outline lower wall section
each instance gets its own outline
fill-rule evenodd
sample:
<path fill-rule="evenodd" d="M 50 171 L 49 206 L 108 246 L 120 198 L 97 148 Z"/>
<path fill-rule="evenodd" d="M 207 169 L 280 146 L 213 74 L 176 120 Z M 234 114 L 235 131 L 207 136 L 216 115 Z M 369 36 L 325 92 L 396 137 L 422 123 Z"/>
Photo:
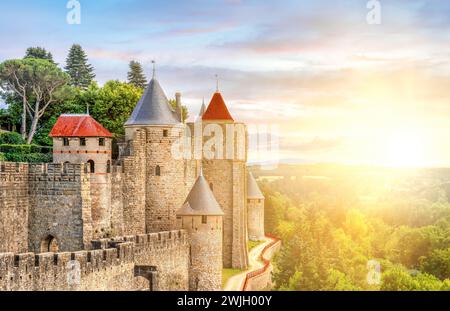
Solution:
<path fill-rule="evenodd" d="M 87 290 L 135 290 L 134 273 L 134 243 L 120 243 L 116 248 L 100 250 L 59 253 L 44 253 L 40 254 L 28 253 L 16 255 L 12 253 L 0 253 L 0 290 L 44 291 Z"/>
<path fill-rule="evenodd" d="M 269 290 L 272 286 L 272 273 L 273 269 L 270 262 L 275 252 L 277 252 L 281 246 L 281 242 L 279 239 L 273 238 L 273 241 L 264 248 L 261 255 L 261 259 L 264 263 L 264 266 L 260 269 L 254 271 L 247 274 L 242 291 L 254 291 Z"/>
<path fill-rule="evenodd" d="M 169 231 L 131 236 L 117 237 L 109 240 L 104 239 L 93 241 L 93 248 L 104 248 L 114 242 L 118 242 L 125 241 L 134 243 L 134 261 L 136 266 L 150 266 L 155 267 L 157 275 L 157 288 L 162 291 L 173 290 L 189 290 L 189 262 L 190 258 L 189 251 L 189 242 L 187 233 L 183 230 Z M 142 278 L 139 277 L 136 282 L 138 289 L 144 290 L 148 288 L 148 282 Z"/>

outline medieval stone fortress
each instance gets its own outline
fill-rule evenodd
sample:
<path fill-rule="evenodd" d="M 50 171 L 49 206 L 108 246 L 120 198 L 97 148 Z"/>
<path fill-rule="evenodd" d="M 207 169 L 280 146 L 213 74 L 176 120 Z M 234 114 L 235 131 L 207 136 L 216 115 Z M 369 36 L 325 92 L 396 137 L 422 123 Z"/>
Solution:
<path fill-rule="evenodd" d="M 53 164 L 0 163 L 0 290 L 220 290 L 222 285 L 222 268 L 246 269 L 248 262 L 247 243 L 249 239 L 258 240 L 264 236 L 264 198 L 256 182 L 247 169 L 247 134 L 245 124 L 233 121 L 220 92 L 216 90 L 207 108 L 203 106 L 196 122 L 182 123 L 181 96 L 176 94 L 177 108 L 173 111 L 158 81 L 153 77 L 125 125 L 125 141 L 119 144 L 118 159 L 112 159 L 112 134 L 88 114 L 76 115 L 61 115 L 50 134 L 53 140 Z M 220 133 L 222 138 L 211 141 L 211 135 Z M 212 154 L 202 151 L 202 146 L 209 146 Z"/>

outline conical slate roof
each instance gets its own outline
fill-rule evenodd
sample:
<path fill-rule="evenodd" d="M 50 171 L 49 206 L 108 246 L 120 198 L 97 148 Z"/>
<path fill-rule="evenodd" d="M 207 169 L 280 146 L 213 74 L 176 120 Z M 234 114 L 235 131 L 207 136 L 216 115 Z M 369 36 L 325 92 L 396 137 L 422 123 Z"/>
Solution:
<path fill-rule="evenodd" d="M 168 125 L 180 123 L 180 120 L 170 106 L 167 98 L 158 81 L 154 77 L 149 83 L 143 95 L 137 104 L 128 120 L 125 124 L 125 126 L 140 125 Z"/>
<path fill-rule="evenodd" d="M 177 215 L 181 216 L 194 215 L 211 215 L 220 216 L 224 214 L 222 210 L 216 200 L 206 180 L 202 174 L 197 178 L 195 183 L 187 197 L 182 207 L 177 211 Z"/>
<path fill-rule="evenodd" d="M 248 172 L 247 185 L 247 199 L 264 199 L 264 196 L 259 188 L 259 187 L 256 181 L 253 176 L 250 172 Z"/>

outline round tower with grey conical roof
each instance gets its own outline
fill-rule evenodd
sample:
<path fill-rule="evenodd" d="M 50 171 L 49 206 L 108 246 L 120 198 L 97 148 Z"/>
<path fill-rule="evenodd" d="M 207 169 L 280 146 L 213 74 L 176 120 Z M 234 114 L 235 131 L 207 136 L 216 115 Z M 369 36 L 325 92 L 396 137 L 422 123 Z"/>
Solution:
<path fill-rule="evenodd" d="M 251 172 L 248 172 L 247 177 L 247 206 L 248 236 L 250 240 L 256 241 L 260 240 L 265 237 L 264 226 L 264 197 L 256 181 Z"/>
<path fill-rule="evenodd" d="M 190 258 L 189 281 L 189 290 L 202 291 L 221 290 L 222 282 L 222 232 L 223 212 L 209 187 L 208 183 L 201 172 L 181 208 L 177 211 L 177 215 L 181 223 L 181 227 L 187 231 L 190 237 Z"/>
<path fill-rule="evenodd" d="M 185 196 L 184 173 L 184 163 L 182 157 L 172 154 L 172 148 L 173 142 L 179 139 L 184 131 L 184 125 L 181 120 L 179 109 L 172 109 L 166 96 L 158 81 L 153 77 L 125 125 L 126 139 L 133 140 L 136 132 L 145 133 L 144 151 L 145 181 L 141 187 L 145 187 L 145 232 L 155 232 L 176 229 L 176 211 L 182 203 Z M 180 106 L 180 94 L 176 93 L 177 103 Z"/>

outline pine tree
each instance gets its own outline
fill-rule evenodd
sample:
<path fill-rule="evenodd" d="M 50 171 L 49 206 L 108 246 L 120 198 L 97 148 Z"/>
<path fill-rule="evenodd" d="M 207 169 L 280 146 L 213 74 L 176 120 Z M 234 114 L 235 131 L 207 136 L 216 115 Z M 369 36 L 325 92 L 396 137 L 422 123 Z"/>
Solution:
<path fill-rule="evenodd" d="M 49 61 L 54 64 L 56 64 L 53 59 L 53 55 L 44 48 L 40 47 L 29 47 L 26 51 L 25 57 L 23 58 L 30 58 L 45 59 Z"/>
<path fill-rule="evenodd" d="M 127 76 L 128 82 L 129 83 L 135 86 L 144 89 L 147 83 L 147 82 L 142 66 L 139 62 L 132 60 L 129 64 L 130 69 Z"/>
<path fill-rule="evenodd" d="M 95 76 L 93 67 L 88 62 L 87 55 L 79 44 L 73 44 L 69 51 L 68 56 L 66 60 L 66 65 L 65 69 L 71 78 L 70 84 L 78 87 L 87 88 L 90 84 Z"/>

